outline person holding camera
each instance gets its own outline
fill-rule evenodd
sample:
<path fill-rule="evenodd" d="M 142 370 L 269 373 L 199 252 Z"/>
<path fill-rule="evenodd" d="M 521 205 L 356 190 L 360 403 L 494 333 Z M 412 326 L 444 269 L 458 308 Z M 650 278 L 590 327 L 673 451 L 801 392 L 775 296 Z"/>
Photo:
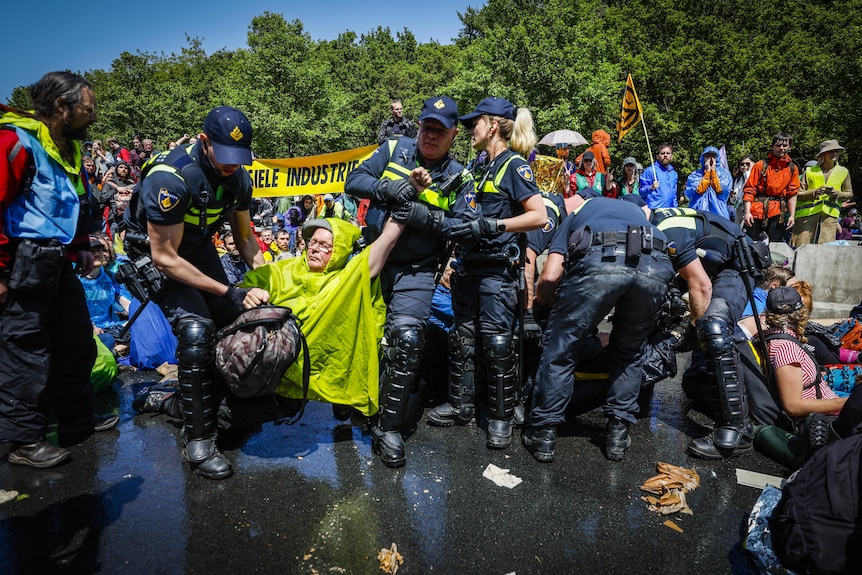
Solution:
<path fill-rule="evenodd" d="M 838 164 L 838 155 L 845 149 L 835 140 L 826 140 L 820 144 L 817 165 L 807 168 L 802 179 L 802 190 L 797 194 L 796 219 L 792 241 L 794 247 L 812 243 L 823 244 L 835 241 L 838 230 L 838 221 L 841 214 L 841 208 L 849 206 L 853 198 L 853 193 L 850 175 L 848 169 Z"/>
<path fill-rule="evenodd" d="M 252 127 L 244 114 L 235 108 L 223 106 L 215 108 L 207 115 L 202 132 L 195 144 L 160 153 L 143 171 L 140 192 L 135 195 L 124 216 L 128 229 L 126 240 L 127 252 L 150 286 L 150 296 L 161 308 L 178 339 L 177 349 L 179 392 L 183 415 L 183 458 L 197 474 L 210 479 L 224 479 L 232 474 L 232 466 L 216 446 L 216 411 L 218 404 L 214 364 L 214 350 L 217 329 L 232 322 L 242 310 L 267 302 L 270 296 L 265 290 L 237 288 L 229 283 L 211 238 L 228 219 L 241 257 L 253 268 L 264 265 L 263 257 L 252 231 L 249 210 L 252 190 L 250 176 L 243 166 L 252 164 Z M 156 269 L 144 264 L 150 256 Z M 155 270 L 167 277 L 152 277 Z"/>
<path fill-rule="evenodd" d="M 71 453 L 62 446 L 94 432 L 111 429 L 118 424 L 118 416 L 94 417 L 94 393 L 89 377 L 97 355 L 83 288 L 76 274 L 88 274 L 94 266 L 87 233 L 99 228 L 98 207 L 89 189 L 79 142 L 86 139 L 88 127 L 96 121 L 96 102 L 92 85 L 80 76 L 66 72 L 50 72 L 29 88 L 35 113 L 0 106 L 0 298 L 0 439 L 10 440 L 9 463 L 47 469 L 68 460 Z M 59 447 L 45 440 L 50 414 L 57 418 Z"/>

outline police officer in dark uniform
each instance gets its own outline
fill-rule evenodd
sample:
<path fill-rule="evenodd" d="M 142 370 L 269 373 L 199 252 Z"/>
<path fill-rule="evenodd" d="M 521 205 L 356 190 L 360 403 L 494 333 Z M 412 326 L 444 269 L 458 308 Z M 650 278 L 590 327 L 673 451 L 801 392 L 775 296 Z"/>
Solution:
<path fill-rule="evenodd" d="M 543 192 L 540 193 L 547 212 L 546 224 L 542 227 L 525 233 L 526 251 L 524 261 L 524 313 L 520 347 L 522 397 L 529 396 L 541 351 L 541 329 L 534 317 L 533 303 L 537 273 L 541 271 L 537 264 L 538 257 L 548 249 L 558 230 L 560 225 L 567 215 L 563 195 L 555 193 Z M 516 411 L 516 423 L 523 424 L 523 406 L 519 406 Z"/>
<path fill-rule="evenodd" d="M 739 225 L 709 212 L 685 208 L 666 208 L 653 211 L 652 221 L 669 238 L 669 252 L 674 268 L 688 288 L 690 312 L 700 349 L 705 357 L 707 378 L 712 388 L 711 397 L 715 403 L 716 423 L 714 431 L 708 436 L 691 441 L 688 450 L 696 456 L 711 459 L 740 455 L 752 451 L 753 429 L 748 416 L 748 407 L 745 386 L 739 372 L 738 357 L 733 340 L 734 330 L 747 301 L 746 289 L 739 271 L 734 244 L 745 235 Z M 694 369 L 702 360 L 696 350 L 692 359 Z"/>
<path fill-rule="evenodd" d="M 377 421 L 372 428 L 373 450 L 388 467 L 400 467 L 406 463 L 406 452 L 400 430 L 417 370 L 420 364 L 425 340 L 425 326 L 430 314 L 437 268 L 444 253 L 443 237 L 453 226 L 479 217 L 472 177 L 461 164 L 449 157 L 449 150 L 457 133 L 458 105 L 449 97 L 435 97 L 424 101 L 417 138 L 400 137 L 386 140 L 372 156 L 349 174 L 345 184 L 345 192 L 371 201 L 363 237 L 372 242 L 391 211 L 394 219 L 410 224 L 410 228 L 404 231 L 380 275 L 387 308 L 387 316 L 384 332 L 384 356 L 381 368 L 380 409 Z"/>
<path fill-rule="evenodd" d="M 161 306 L 177 337 L 178 374 L 183 420 L 183 457 L 197 474 L 210 479 L 223 479 L 233 474 L 230 464 L 215 445 L 218 400 L 214 382 L 214 350 L 217 329 L 233 321 L 241 310 L 268 301 L 269 293 L 259 288 L 244 289 L 230 286 L 211 238 L 226 218 L 230 223 L 237 248 L 245 261 L 254 268 L 265 263 L 251 230 L 249 211 L 252 189 L 250 177 L 242 166 L 251 164 L 252 126 L 238 109 L 224 106 L 213 109 L 206 118 L 203 131 L 196 144 L 160 153 L 144 167 L 139 190 L 125 214 L 128 227 L 125 246 L 131 258 L 146 261 L 146 251 L 136 239 L 146 234 L 153 263 L 167 277 L 164 281 L 166 289 L 153 289 L 153 299 Z M 159 411 L 157 393 L 150 402 L 139 402 L 144 411 Z"/>
<path fill-rule="evenodd" d="M 488 391 L 489 409 L 487 447 L 501 449 L 510 446 L 519 386 L 516 353 L 513 334 L 517 310 L 519 267 L 522 256 L 518 233 L 540 228 L 546 224 L 546 210 L 529 165 L 523 156 L 530 153 L 536 142 L 531 113 L 502 98 L 490 97 L 481 101 L 473 112 L 460 118 L 470 130 L 474 150 L 487 152 L 488 160 L 476 189 L 484 218 L 460 225 L 459 229 L 450 231 L 450 237 L 461 238 L 460 257 L 464 272 L 452 277 L 452 292 L 456 329 L 450 333 L 450 373 L 449 402 L 432 409 L 428 414 L 428 423 L 439 426 L 466 425 L 475 419 L 475 383 L 477 362 L 483 360 Z"/>
<path fill-rule="evenodd" d="M 551 309 L 542 341 L 543 349 L 522 444 L 540 462 L 553 462 L 557 427 L 564 421 L 566 409 L 571 401 L 581 404 L 591 399 L 585 393 L 594 391 L 574 383 L 574 371 L 586 341 L 605 316 L 613 309 L 613 326 L 607 351 L 610 376 L 603 411 L 607 417 L 605 457 L 620 461 L 630 446 L 629 426 L 634 423 L 645 355 L 643 349 L 674 273 L 666 252 L 666 237 L 650 224 L 641 208 L 631 203 L 597 196 L 593 190 L 585 189 L 575 193 L 572 212 L 562 224 L 553 242 L 536 290 L 535 309 Z"/>

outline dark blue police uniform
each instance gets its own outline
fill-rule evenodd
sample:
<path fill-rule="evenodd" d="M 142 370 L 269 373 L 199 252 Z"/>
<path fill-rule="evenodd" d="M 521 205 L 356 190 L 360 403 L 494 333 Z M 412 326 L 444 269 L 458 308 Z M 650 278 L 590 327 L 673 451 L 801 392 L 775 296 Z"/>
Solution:
<path fill-rule="evenodd" d="M 745 235 L 739 225 L 712 213 L 688 208 L 666 208 L 656 210 L 651 219 L 669 238 L 669 253 L 675 269 L 679 270 L 699 258 L 712 283 L 712 298 L 703 316 L 697 321 L 696 328 L 700 350 L 695 350 L 692 356 L 692 364 L 683 377 L 683 387 L 690 396 L 698 393 L 693 384 L 704 367 L 709 386 L 708 395 L 715 404 L 716 422 L 715 431 L 709 437 L 694 439 L 688 449 L 696 455 L 709 458 L 723 457 L 714 447 L 725 449 L 725 455 L 736 455 L 752 450 L 751 435 L 753 431 L 749 418 L 746 392 L 739 370 L 738 354 L 733 342 L 733 333 L 747 301 L 744 279 L 740 276 L 733 245 Z"/>
<path fill-rule="evenodd" d="M 460 246 L 458 251 L 462 268 L 461 273 L 454 274 L 451 280 L 456 329 L 450 333 L 450 377 L 449 402 L 430 411 L 427 418 L 430 423 L 441 426 L 467 423 L 475 417 L 475 375 L 479 352 L 476 345 L 477 333 L 481 334 L 481 352 L 484 363 L 489 405 L 488 446 L 494 448 L 507 447 L 511 440 L 511 428 L 518 397 L 517 356 L 513 337 L 518 299 L 518 285 L 522 246 L 516 233 L 504 232 L 492 237 L 483 237 L 475 247 Z M 525 159 L 510 149 L 506 149 L 491 160 L 478 178 L 477 194 L 484 219 L 501 220 L 513 217 L 523 212 L 522 202 L 539 193 L 531 168 Z"/>
<path fill-rule="evenodd" d="M 132 260 L 147 252 L 148 248 L 135 241 L 135 236 L 147 234 L 147 223 L 168 226 L 182 223 L 185 229 L 177 253 L 206 275 L 226 285 L 230 285 L 211 238 L 231 211 L 249 211 L 252 191 L 251 180 L 244 167 L 225 177 L 214 170 L 199 141 L 194 145 L 160 153 L 143 168 L 140 186 L 125 214 L 127 226 L 126 250 Z M 171 324 L 178 341 L 177 347 L 179 392 L 183 420 L 184 458 L 198 474 L 211 479 L 222 479 L 233 474 L 229 462 L 215 446 L 218 400 L 215 385 L 214 350 L 217 329 L 233 321 L 239 313 L 235 305 L 224 297 L 201 291 L 171 278 L 163 278 L 168 290 L 152 295 Z M 218 135 L 223 142 L 228 136 L 214 133 L 225 123 L 241 132 L 242 139 L 233 143 L 243 143 L 250 160 L 251 127 L 238 110 L 222 107 L 211 111 L 203 128 L 214 144 Z M 158 411 L 167 396 L 151 392 L 154 403 L 142 395 L 141 411 Z M 211 119 L 218 123 L 214 128 Z"/>
<path fill-rule="evenodd" d="M 609 421 L 607 434 L 616 433 L 614 443 L 608 443 L 606 455 L 612 459 L 621 459 L 629 444 L 628 425 L 634 423 L 645 357 L 643 349 L 674 274 L 669 258 L 665 253 L 666 237 L 648 222 L 642 210 L 633 204 L 603 197 L 596 197 L 588 200 L 565 219 L 549 249 L 551 254 L 563 254 L 566 258 L 565 270 L 557 290 L 557 298 L 551 310 L 543 337 L 543 352 L 536 378 L 528 419 L 529 427 L 521 436 L 525 446 L 539 461 L 552 462 L 556 436 L 555 428 L 564 421 L 566 410 L 575 393 L 575 401 L 585 401 L 584 389 L 576 389 L 574 382 L 575 368 L 584 345 L 602 319 L 613 309 L 613 327 L 607 352 L 610 382 L 603 410 Z"/>
<path fill-rule="evenodd" d="M 406 228 L 399 238 L 380 275 L 387 313 L 384 335 L 384 360 L 381 369 L 380 411 L 377 423 L 372 429 L 374 448 L 388 467 L 399 467 L 407 461 L 400 429 L 415 376 L 420 364 L 425 341 L 425 330 L 435 289 L 435 275 L 444 253 L 444 243 L 442 237 L 452 225 L 479 217 L 472 176 L 461 164 L 447 156 L 433 166 L 423 161 L 414 138 L 403 137 L 385 141 L 373 155 L 350 173 L 345 183 L 345 193 L 372 200 L 366 218 L 365 238 L 372 241 L 382 228 L 394 202 L 385 192 L 387 185 L 394 181 L 409 179 L 412 170 L 422 165 L 429 172 L 435 184 L 419 194 L 417 201 L 433 213 L 445 214 L 441 230 Z M 427 117 L 437 119 L 444 113 L 450 126 L 457 120 L 457 105 L 447 97 L 427 101 L 420 122 Z M 441 190 L 440 186 L 454 181 L 450 190 Z"/>

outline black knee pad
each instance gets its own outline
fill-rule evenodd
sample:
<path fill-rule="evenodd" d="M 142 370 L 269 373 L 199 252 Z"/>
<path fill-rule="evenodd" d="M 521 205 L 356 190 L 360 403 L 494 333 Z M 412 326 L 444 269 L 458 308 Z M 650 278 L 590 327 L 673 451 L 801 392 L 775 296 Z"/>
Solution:
<path fill-rule="evenodd" d="M 515 356 L 514 337 L 510 334 L 495 334 L 485 338 L 484 348 L 488 358 L 496 360 L 505 360 Z"/>
<path fill-rule="evenodd" d="M 388 343 L 387 358 L 397 369 L 414 372 L 418 369 L 421 362 L 425 339 L 424 328 L 413 325 L 392 326 L 387 332 L 386 339 Z"/>
<path fill-rule="evenodd" d="M 700 318 L 697 322 L 696 328 L 698 340 L 701 348 L 709 359 L 713 359 L 732 354 L 734 348 L 733 333 L 725 318 L 714 316 L 708 316 Z"/>
<path fill-rule="evenodd" d="M 448 337 L 450 354 L 453 361 L 461 361 L 474 355 L 475 351 L 475 341 L 473 333 L 459 326 L 449 332 Z"/>
<path fill-rule="evenodd" d="M 190 317 L 179 320 L 176 331 L 178 341 L 177 352 L 178 363 L 191 367 L 203 367 L 214 363 L 214 349 L 216 341 L 216 331 L 214 323 L 209 319 Z"/>

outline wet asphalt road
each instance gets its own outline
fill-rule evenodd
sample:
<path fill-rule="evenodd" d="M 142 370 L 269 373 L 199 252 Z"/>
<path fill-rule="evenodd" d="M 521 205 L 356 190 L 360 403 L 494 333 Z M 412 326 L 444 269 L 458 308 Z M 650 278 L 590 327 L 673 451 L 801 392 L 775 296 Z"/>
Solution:
<path fill-rule="evenodd" d="M 633 446 L 622 463 L 607 461 L 600 452 L 604 419 L 594 411 L 561 428 L 554 464 L 538 464 L 518 443 L 503 451 L 486 450 L 483 427 L 431 428 L 422 418 L 408 441 L 408 464 L 397 471 L 385 467 L 372 455 L 370 436 L 334 420 L 328 405 L 310 403 L 302 423 L 292 427 L 267 424 L 244 437 L 222 437 L 236 475 L 217 483 L 194 476 L 182 464 L 178 449 L 177 422 L 163 416 L 135 415 L 130 405 L 135 391 L 160 377 L 152 372 L 129 372 L 99 399 L 103 411 L 118 410 L 122 420 L 117 430 L 99 434 L 72 448 L 73 460 L 57 469 L 37 470 L 7 463 L 8 445 L 0 444 L 0 489 L 15 490 L 26 496 L 0 505 L 0 574 L 84 573 L 199 574 L 279 573 L 284 574 L 379 574 L 378 551 L 395 543 L 404 560 L 398 574 L 449 574 L 676 573 L 719 574 L 755 572 L 741 544 L 745 521 L 761 490 L 736 484 L 736 467 L 784 477 L 789 471 L 756 453 L 735 460 L 706 462 L 685 455 L 688 438 L 705 433 L 711 420 L 688 408 L 676 378 L 658 384 L 645 415 L 632 430 Z M 647 510 L 638 486 L 654 473 L 657 460 L 697 469 L 702 485 L 687 496 L 694 515 L 671 515 L 683 534 L 662 525 L 666 518 Z M 489 462 L 508 470 L 524 482 L 512 489 L 497 486 L 481 474 Z M 681 371 L 688 358 L 680 355 Z"/>

